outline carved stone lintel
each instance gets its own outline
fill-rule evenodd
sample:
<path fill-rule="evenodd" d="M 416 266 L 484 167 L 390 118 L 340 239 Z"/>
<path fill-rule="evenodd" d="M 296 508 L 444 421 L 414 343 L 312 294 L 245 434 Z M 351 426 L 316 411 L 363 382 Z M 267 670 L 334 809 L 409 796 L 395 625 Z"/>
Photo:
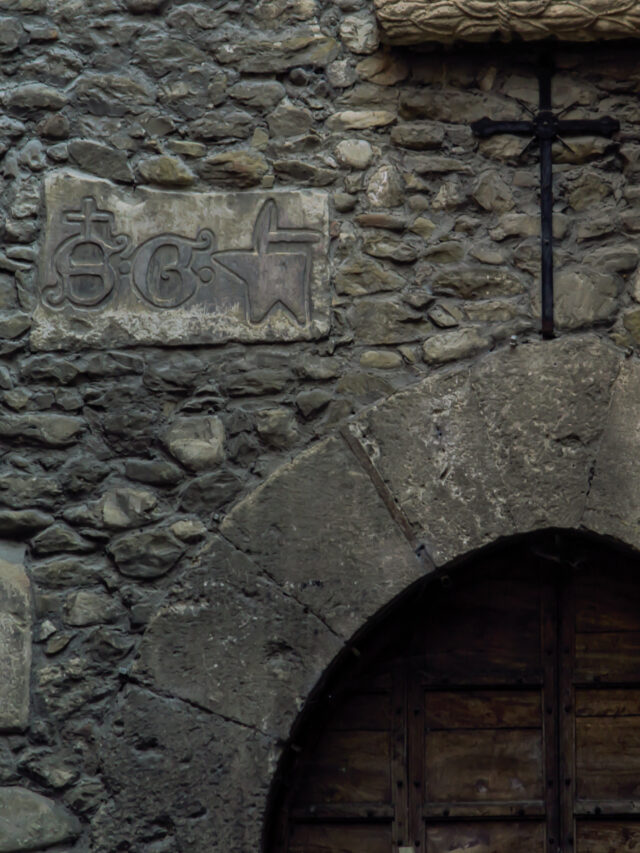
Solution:
<path fill-rule="evenodd" d="M 46 177 L 47 226 L 40 267 L 40 303 L 35 312 L 31 343 L 37 349 L 61 349 L 79 346 L 114 346 L 140 343 L 185 344 L 243 341 L 310 340 L 327 334 L 329 327 L 328 224 L 327 193 L 319 190 L 252 192 L 211 192 L 189 193 L 141 189 L 131 192 L 112 183 L 64 170 Z"/>
<path fill-rule="evenodd" d="M 374 0 L 380 22 L 388 41 L 393 44 L 415 44 L 423 42 L 486 42 L 498 37 L 504 42 L 516 37 L 530 42 L 553 37 L 566 41 L 588 41 L 640 37 L 640 3 L 635 0 L 526 0 L 519 2 L 512 0 Z"/>

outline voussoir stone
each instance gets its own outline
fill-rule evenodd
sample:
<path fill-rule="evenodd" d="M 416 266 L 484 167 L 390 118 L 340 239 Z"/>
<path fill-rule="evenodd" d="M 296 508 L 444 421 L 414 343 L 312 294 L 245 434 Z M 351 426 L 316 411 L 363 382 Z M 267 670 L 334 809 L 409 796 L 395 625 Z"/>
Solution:
<path fill-rule="evenodd" d="M 411 547 L 369 477 L 341 437 L 324 440 L 279 469 L 260 487 L 233 508 L 221 525 L 223 535 L 251 557 L 285 589 L 307 605 L 343 637 L 349 637 L 359 625 L 421 574 L 422 569 Z"/>
<path fill-rule="evenodd" d="M 165 436 L 165 443 L 170 453 L 187 467 L 197 471 L 203 471 L 216 466 L 225 459 L 225 451 L 224 447 L 225 437 L 224 427 L 221 420 L 214 416 L 196 416 L 177 419 L 169 428 Z"/>
<path fill-rule="evenodd" d="M 22 729 L 27 726 L 29 714 L 31 653 L 31 618 L 30 585 L 24 566 L 20 562 L 0 558 L 0 681 L 3 699 L 0 703 L 0 729 Z M 2 810 L 0 806 L 0 851 L 2 834 Z"/>
<path fill-rule="evenodd" d="M 167 530 L 157 528 L 138 531 L 133 531 L 114 538 L 107 547 L 107 551 L 114 560 L 120 572 L 124 575 L 142 580 L 151 579 L 162 576 L 171 570 L 182 556 L 187 548 Z"/>
<path fill-rule="evenodd" d="M 0 788 L 0 853 L 18 853 L 22 851 L 42 850 L 51 846 L 75 840 L 80 835 L 80 825 L 77 819 L 59 804 L 41 795 L 19 786 Z"/>
<path fill-rule="evenodd" d="M 248 557 L 217 537 L 202 549 L 179 588 L 170 594 L 150 623 L 141 644 L 134 671 L 137 680 L 164 694 L 174 695 L 277 737 L 286 737 L 304 700 L 327 665 L 342 647 L 341 641 L 318 619 L 271 582 L 261 578 L 258 568 Z"/>
<path fill-rule="evenodd" d="M 622 363 L 614 386 L 608 418 L 595 460 L 593 479 L 589 493 L 583 523 L 589 529 L 617 537 L 624 542 L 635 547 L 640 546 L 640 492 L 638 488 L 638 477 L 640 468 L 640 365 L 636 360 L 630 360 Z"/>
<path fill-rule="evenodd" d="M 575 527 L 583 514 L 592 467 L 605 426 L 614 381 L 620 368 L 621 354 L 601 338 L 586 334 L 552 341 L 534 341 L 513 349 L 505 348 L 479 361 L 472 371 L 473 390 L 478 399 L 509 499 L 509 509 L 520 533 L 547 526 Z"/>

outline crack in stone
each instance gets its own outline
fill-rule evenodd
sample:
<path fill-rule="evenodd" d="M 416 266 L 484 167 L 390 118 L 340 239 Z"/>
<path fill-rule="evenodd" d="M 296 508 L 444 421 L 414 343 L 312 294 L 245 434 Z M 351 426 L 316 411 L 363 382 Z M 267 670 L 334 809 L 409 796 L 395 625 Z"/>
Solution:
<path fill-rule="evenodd" d="M 358 462 L 371 481 L 377 493 L 387 509 L 393 520 L 398 526 L 414 551 L 422 548 L 422 553 L 426 555 L 426 546 L 418 541 L 409 521 L 395 500 L 390 490 L 363 447 L 356 437 L 346 427 L 340 429 L 339 433 Z"/>
<path fill-rule="evenodd" d="M 236 718 L 211 709 L 193 700 L 183 697 L 152 687 L 140 680 L 135 675 L 128 675 L 125 683 L 147 692 L 158 698 L 168 700 L 174 700 L 196 710 L 218 718 L 226 722 L 234 724 L 270 739 L 269 734 L 265 731 L 254 725 L 245 722 Z"/>

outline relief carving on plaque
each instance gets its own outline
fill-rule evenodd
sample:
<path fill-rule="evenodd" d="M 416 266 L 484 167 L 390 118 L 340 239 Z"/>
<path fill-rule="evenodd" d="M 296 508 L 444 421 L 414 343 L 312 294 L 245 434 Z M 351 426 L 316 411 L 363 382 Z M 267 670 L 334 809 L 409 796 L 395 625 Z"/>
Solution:
<path fill-rule="evenodd" d="M 529 0 L 374 0 L 378 17 L 389 42 L 396 44 L 413 44 L 432 41 L 449 43 L 455 41 L 486 42 L 498 36 L 505 42 L 517 37 L 530 41 L 553 38 L 571 41 L 586 41 L 638 37 L 640 33 L 640 4 L 634 0 Z"/>
<path fill-rule="evenodd" d="M 319 191 L 184 194 L 150 190 L 127 191 L 108 182 L 65 173 L 49 179 L 46 187 L 48 225 L 41 265 L 41 303 L 36 313 L 35 343 L 42 348 L 63 348 L 67 342 L 116 343 L 156 342 L 173 343 L 229 340 L 291 340 L 317 337 L 329 330 L 327 193 Z"/>

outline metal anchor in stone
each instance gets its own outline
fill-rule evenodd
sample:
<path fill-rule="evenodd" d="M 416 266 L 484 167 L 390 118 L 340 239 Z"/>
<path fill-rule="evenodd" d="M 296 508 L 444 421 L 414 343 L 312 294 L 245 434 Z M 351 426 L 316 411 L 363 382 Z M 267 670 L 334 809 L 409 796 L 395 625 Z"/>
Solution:
<path fill-rule="evenodd" d="M 552 338 L 554 331 L 553 304 L 553 202 L 552 145 L 556 139 L 565 144 L 561 137 L 574 134 L 587 134 L 610 137 L 620 129 L 619 121 L 610 117 L 570 120 L 561 118 L 567 109 L 557 114 L 552 111 L 552 78 L 554 67 L 550 57 L 543 57 L 539 78 L 539 110 L 527 121 L 496 121 L 485 117 L 471 124 L 475 136 L 485 138 L 498 134 L 515 134 L 533 137 L 527 148 L 537 140 L 540 149 L 541 203 L 541 278 L 542 300 L 542 333 L 544 338 Z"/>

